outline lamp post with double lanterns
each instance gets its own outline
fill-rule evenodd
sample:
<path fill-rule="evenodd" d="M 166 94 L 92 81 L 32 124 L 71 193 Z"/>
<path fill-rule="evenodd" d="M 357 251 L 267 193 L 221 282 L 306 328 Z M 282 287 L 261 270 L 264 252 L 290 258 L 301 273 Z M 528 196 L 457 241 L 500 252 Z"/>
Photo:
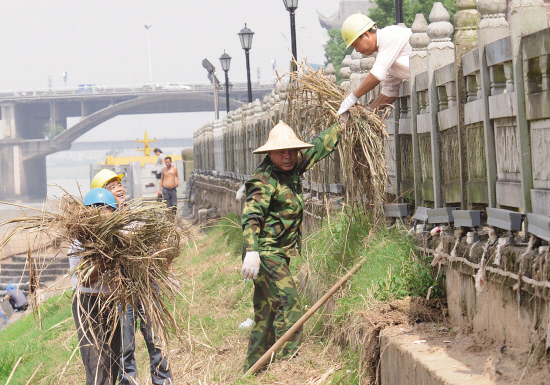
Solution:
<path fill-rule="evenodd" d="M 250 71 L 249 50 L 251 49 L 252 39 L 254 34 L 251 30 L 247 28 L 246 24 L 245 22 L 245 27 L 238 33 L 241 43 L 242 47 L 245 51 L 246 59 L 247 72 L 248 90 L 248 102 L 251 103 L 252 101 L 252 91 L 251 84 Z"/>
<path fill-rule="evenodd" d="M 226 108 L 228 114 L 230 110 L 229 99 L 229 85 L 228 72 L 230 68 L 230 65 L 231 57 L 224 51 L 223 55 L 219 58 L 223 71 L 224 69 L 225 75 L 225 79 L 226 101 Z"/>
<path fill-rule="evenodd" d="M 295 18 L 295 11 L 298 7 L 298 0 L 283 0 L 286 8 L 290 12 L 291 34 L 291 38 L 292 50 L 293 60 L 291 65 L 292 71 L 296 71 L 297 51 L 296 35 Z"/>

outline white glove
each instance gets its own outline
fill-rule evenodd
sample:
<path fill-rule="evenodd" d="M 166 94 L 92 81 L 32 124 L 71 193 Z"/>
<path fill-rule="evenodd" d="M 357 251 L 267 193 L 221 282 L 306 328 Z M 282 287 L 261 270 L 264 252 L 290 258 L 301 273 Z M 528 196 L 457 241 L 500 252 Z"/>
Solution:
<path fill-rule="evenodd" d="M 256 279 L 258 275 L 260 266 L 260 257 L 259 252 L 255 251 L 248 251 L 245 256 L 242 268 L 241 273 L 245 278 L 250 279 Z"/>
<path fill-rule="evenodd" d="M 352 106 L 357 103 L 358 99 L 359 98 L 355 96 L 353 92 L 342 102 L 342 103 L 338 111 L 338 115 L 340 115 L 347 111 Z"/>
<path fill-rule="evenodd" d="M 236 200 L 239 201 L 241 200 L 245 193 L 246 188 L 244 183 L 238 190 L 236 193 Z"/>

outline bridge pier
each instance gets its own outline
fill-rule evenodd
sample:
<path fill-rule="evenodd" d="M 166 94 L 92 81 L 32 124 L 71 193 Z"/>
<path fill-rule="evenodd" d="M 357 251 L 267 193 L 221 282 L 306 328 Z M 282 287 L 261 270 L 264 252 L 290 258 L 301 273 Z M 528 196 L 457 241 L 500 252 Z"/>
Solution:
<path fill-rule="evenodd" d="M 5 102 L 0 104 L 2 120 L 2 138 L 7 139 L 7 138 L 16 139 L 16 129 L 15 102 Z"/>
<path fill-rule="evenodd" d="M 0 200 L 13 199 L 45 199 L 47 191 L 46 156 L 36 156 L 26 161 L 19 142 L 11 144 L 5 143 L 0 148 Z"/>
<path fill-rule="evenodd" d="M 47 195 L 47 181 L 46 160 L 46 156 L 38 156 L 22 162 L 22 168 L 20 171 L 20 177 L 22 181 L 21 186 L 21 194 L 31 199 L 45 199 Z"/>

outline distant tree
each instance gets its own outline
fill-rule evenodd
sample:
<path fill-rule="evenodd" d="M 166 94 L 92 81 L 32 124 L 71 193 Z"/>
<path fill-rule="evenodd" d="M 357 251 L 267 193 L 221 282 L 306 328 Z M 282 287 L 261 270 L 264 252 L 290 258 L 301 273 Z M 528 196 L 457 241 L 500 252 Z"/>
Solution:
<path fill-rule="evenodd" d="M 58 124 L 56 126 L 54 130 L 52 131 L 50 122 L 49 122 L 44 125 L 44 127 L 43 134 L 45 139 L 52 139 L 59 134 L 64 131 L 64 127 L 62 125 Z"/>
<path fill-rule="evenodd" d="M 342 66 L 341 62 L 345 57 L 353 52 L 353 48 L 351 47 L 347 49 L 343 39 L 341 35 L 341 30 L 337 28 L 334 28 L 329 31 L 329 39 L 325 46 L 325 59 L 326 57 L 325 65 L 332 63 L 335 68 L 336 72 L 337 84 L 341 84 L 341 79 L 339 73 Z"/>
<path fill-rule="evenodd" d="M 369 17 L 376 22 L 379 28 L 395 24 L 395 0 L 374 0 L 377 7 L 371 9 L 369 13 Z M 411 27 L 417 13 L 423 13 L 429 24 L 429 15 L 436 0 L 403 0 L 403 15 L 405 24 L 409 27 Z M 453 22 L 453 18 L 456 11 L 456 0 L 440 0 L 451 16 L 451 22 Z"/>

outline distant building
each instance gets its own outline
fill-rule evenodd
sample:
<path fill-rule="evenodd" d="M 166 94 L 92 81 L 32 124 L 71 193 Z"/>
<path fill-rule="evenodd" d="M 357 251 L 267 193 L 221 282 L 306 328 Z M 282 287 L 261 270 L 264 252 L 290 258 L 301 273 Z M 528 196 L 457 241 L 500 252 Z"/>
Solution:
<path fill-rule="evenodd" d="M 370 9 L 376 7 L 375 1 L 367 0 L 340 0 L 340 5 L 339 9 L 333 16 L 329 17 L 322 16 L 319 12 L 319 20 L 322 27 L 328 30 L 335 28 L 340 28 L 347 17 L 355 13 L 362 13 L 368 15 Z"/>

